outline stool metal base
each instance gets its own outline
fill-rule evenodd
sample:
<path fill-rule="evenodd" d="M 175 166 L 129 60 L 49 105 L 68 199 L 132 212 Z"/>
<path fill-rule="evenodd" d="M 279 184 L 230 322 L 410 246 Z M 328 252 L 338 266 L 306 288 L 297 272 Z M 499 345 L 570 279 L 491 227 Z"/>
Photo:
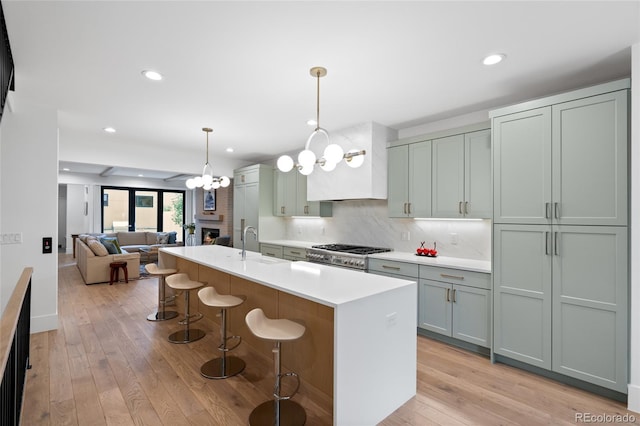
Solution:
<path fill-rule="evenodd" d="M 192 323 L 200 320 L 203 318 L 203 314 L 199 312 L 192 314 L 190 314 L 188 320 L 186 317 L 178 322 L 180 325 L 184 325 L 188 323 L 186 322 Z"/>
<path fill-rule="evenodd" d="M 183 343 L 189 343 L 200 339 L 204 337 L 206 333 L 202 330 L 198 329 L 190 329 L 186 330 L 181 330 L 173 333 L 169 335 L 168 340 L 172 343 L 182 344 Z"/>
<path fill-rule="evenodd" d="M 238 374 L 243 371 L 246 365 L 242 359 L 234 356 L 228 356 L 225 358 L 216 358 L 209 361 L 202 365 L 201 370 L 201 375 L 210 379 L 224 379 Z"/>
<path fill-rule="evenodd" d="M 305 424 L 306 420 L 306 412 L 300 405 L 293 401 L 289 400 L 280 400 L 280 423 L 276 422 L 276 405 L 277 401 L 271 400 L 263 403 L 256 407 L 251 413 L 249 419 L 249 424 L 252 426 L 272 425 L 287 426 L 300 426 Z"/>
<path fill-rule="evenodd" d="M 147 320 L 150 321 L 163 321 L 172 319 L 177 317 L 178 313 L 174 311 L 165 311 L 163 312 L 159 312 L 153 313 L 147 316 Z"/>

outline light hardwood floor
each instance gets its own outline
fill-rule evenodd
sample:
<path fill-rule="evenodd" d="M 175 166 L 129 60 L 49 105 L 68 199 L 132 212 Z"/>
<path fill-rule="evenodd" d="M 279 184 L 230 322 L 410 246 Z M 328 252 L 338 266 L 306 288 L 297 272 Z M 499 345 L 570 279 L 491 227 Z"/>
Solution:
<path fill-rule="evenodd" d="M 31 335 L 31 369 L 28 373 L 22 425 L 33 425 L 244 425 L 253 407 L 269 397 L 256 382 L 272 380 L 270 353 L 262 357 L 239 351 L 249 366 L 241 375 L 225 380 L 206 380 L 199 375 L 200 365 L 215 355 L 219 335 L 217 327 L 206 319 L 194 324 L 208 333 L 204 339 L 187 345 L 175 345 L 167 342 L 167 335 L 178 328 L 174 321 L 148 322 L 145 318 L 156 307 L 157 281 L 151 278 L 113 285 L 103 284 L 84 286 L 71 255 L 59 255 L 59 330 Z M 382 422 L 383 426 L 412 425 L 499 425 L 577 424 L 576 415 L 634 415 L 636 424 L 640 424 L 640 414 L 627 412 L 625 404 L 594 395 L 500 364 L 493 365 L 484 357 L 418 336 L 417 395 Z M 331 424 L 331 417 L 308 400 L 300 400 L 307 412 L 309 425 Z"/>

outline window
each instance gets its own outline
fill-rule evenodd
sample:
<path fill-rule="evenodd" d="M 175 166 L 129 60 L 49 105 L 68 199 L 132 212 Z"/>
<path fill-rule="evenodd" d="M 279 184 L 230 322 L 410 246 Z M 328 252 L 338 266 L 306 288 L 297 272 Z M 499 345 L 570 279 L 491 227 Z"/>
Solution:
<path fill-rule="evenodd" d="M 142 231 L 159 232 L 168 232 L 175 231 L 178 237 L 178 241 L 182 240 L 182 225 L 184 221 L 184 204 L 185 192 L 173 190 L 140 189 L 116 187 L 102 187 L 102 232 Z"/>

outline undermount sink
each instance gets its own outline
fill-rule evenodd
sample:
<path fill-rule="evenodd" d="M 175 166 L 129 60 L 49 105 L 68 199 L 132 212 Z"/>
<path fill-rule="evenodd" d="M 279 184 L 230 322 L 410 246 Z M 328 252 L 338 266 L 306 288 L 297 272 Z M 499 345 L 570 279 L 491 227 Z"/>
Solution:
<path fill-rule="evenodd" d="M 259 263 L 266 264 L 276 264 L 285 262 L 281 259 L 268 257 L 253 257 L 251 258 L 247 258 L 246 261 Z"/>

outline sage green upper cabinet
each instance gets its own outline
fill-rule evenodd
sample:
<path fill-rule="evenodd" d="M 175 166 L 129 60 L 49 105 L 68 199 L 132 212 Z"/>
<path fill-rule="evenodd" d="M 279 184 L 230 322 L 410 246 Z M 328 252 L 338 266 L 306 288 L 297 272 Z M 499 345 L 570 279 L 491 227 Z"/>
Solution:
<path fill-rule="evenodd" d="M 536 109 L 494 118 L 492 128 L 494 144 L 494 223 L 504 223 L 548 224 L 548 208 L 551 200 L 551 111 L 550 107 Z"/>
<path fill-rule="evenodd" d="M 307 177 L 294 170 L 284 173 L 275 168 L 274 173 L 274 215 L 283 217 L 300 216 L 317 216 L 328 217 L 332 215 L 332 202 L 307 201 Z"/>
<path fill-rule="evenodd" d="M 494 222 L 499 223 L 612 225 L 627 225 L 627 90 L 622 90 L 493 118 L 494 153 Z"/>
<path fill-rule="evenodd" d="M 628 91 L 624 90 L 563 103 L 552 106 L 552 186 L 553 220 L 559 224 L 608 225 L 627 225 L 627 149 L 628 144 L 627 127 L 627 119 Z"/>
<path fill-rule="evenodd" d="M 480 131 L 432 140 L 432 216 L 442 218 L 491 218 L 491 131 L 487 129 Z"/>
<path fill-rule="evenodd" d="M 431 140 L 422 142 L 414 143 L 392 147 L 387 149 L 388 161 L 388 217 L 431 217 Z"/>

